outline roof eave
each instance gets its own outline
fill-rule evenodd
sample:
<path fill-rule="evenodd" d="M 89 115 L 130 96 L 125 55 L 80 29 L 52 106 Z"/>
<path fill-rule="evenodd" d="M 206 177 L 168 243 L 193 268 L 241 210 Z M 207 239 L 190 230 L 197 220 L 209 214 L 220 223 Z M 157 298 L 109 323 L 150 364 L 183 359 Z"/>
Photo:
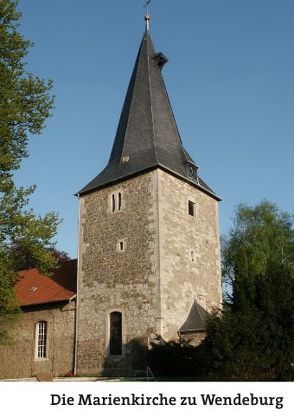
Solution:
<path fill-rule="evenodd" d="M 20 302 L 20 308 L 34 307 L 44 305 L 53 304 L 57 304 L 65 302 L 69 303 L 71 301 L 77 298 L 75 293 L 73 296 L 56 300 L 46 301 L 33 303 L 25 304 L 21 304 Z"/>
<path fill-rule="evenodd" d="M 220 197 L 201 186 L 201 185 L 194 182 L 188 178 L 161 164 L 157 164 L 152 166 L 133 173 L 128 174 L 124 176 L 113 180 L 101 185 L 91 188 L 87 190 L 82 190 L 75 194 L 75 196 L 79 197 L 86 195 L 113 185 L 137 176 L 154 170 L 158 168 L 162 169 L 164 171 L 172 174 L 176 177 L 182 180 L 198 189 L 202 191 L 211 197 L 218 201 L 223 201 Z"/>

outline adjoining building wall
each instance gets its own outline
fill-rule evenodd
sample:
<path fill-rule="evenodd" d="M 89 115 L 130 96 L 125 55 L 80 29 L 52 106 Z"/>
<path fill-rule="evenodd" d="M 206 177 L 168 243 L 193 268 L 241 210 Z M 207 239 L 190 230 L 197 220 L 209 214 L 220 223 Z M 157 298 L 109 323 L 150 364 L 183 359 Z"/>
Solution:
<path fill-rule="evenodd" d="M 161 268 L 160 285 L 161 316 L 162 320 L 161 335 L 167 339 L 176 338 L 179 328 L 186 319 L 195 299 L 205 310 L 210 311 L 214 307 L 221 308 L 221 282 L 219 228 L 218 223 L 218 202 L 207 194 L 187 183 L 159 169 L 159 233 Z M 188 211 L 188 201 L 193 204 L 194 216 L 190 215 Z"/>
<path fill-rule="evenodd" d="M 62 376 L 73 372 L 74 346 L 75 312 L 75 305 L 73 301 L 72 303 L 46 305 L 27 308 L 15 322 L 9 324 L 11 328 L 10 331 L 13 342 L 9 345 L 0 345 L 0 378 L 16 378 L 33 377 L 40 373 L 47 373 L 54 376 Z M 47 353 L 44 359 L 36 358 L 36 324 L 40 321 L 47 321 Z"/>
<path fill-rule="evenodd" d="M 158 250 L 157 171 L 152 171 L 114 185 L 80 197 L 79 257 L 78 278 L 78 327 L 77 374 L 94 374 L 128 369 L 137 370 L 144 368 L 144 353 L 148 336 L 153 332 L 158 332 L 160 319 L 159 306 L 159 290 L 158 271 L 159 267 Z M 114 311 L 122 312 L 123 352 L 121 356 L 109 356 L 109 314 Z M 121 209 L 113 211 L 112 202 L 112 195 L 116 198 L 121 194 Z M 124 242 L 123 251 L 119 248 L 120 240 Z"/>

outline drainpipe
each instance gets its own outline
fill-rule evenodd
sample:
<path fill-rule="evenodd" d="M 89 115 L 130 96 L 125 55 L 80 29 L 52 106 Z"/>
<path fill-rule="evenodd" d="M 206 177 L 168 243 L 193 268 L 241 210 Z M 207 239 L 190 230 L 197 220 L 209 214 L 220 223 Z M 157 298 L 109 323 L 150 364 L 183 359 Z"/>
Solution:
<path fill-rule="evenodd" d="M 74 345 L 74 363 L 73 372 L 75 376 L 77 373 L 77 358 L 78 338 L 78 322 L 79 324 L 78 318 L 79 314 L 78 316 L 79 309 L 78 311 L 79 305 L 79 286 L 80 256 L 80 246 L 79 248 L 80 240 L 80 223 L 81 217 L 80 215 L 81 209 L 80 207 L 81 205 L 79 200 L 78 219 L 78 246 L 77 273 L 77 283 L 76 296 L 75 317 L 75 324 Z"/>
<path fill-rule="evenodd" d="M 74 337 L 73 335 L 74 341 L 73 357 L 72 368 L 73 372 L 75 375 L 76 361 L 76 341 L 77 337 L 76 333 L 77 331 L 77 319 L 76 321 L 77 315 L 77 295 L 73 295 L 69 300 L 69 304 L 73 307 L 74 313 Z M 75 300 L 75 303 L 72 302 Z"/>

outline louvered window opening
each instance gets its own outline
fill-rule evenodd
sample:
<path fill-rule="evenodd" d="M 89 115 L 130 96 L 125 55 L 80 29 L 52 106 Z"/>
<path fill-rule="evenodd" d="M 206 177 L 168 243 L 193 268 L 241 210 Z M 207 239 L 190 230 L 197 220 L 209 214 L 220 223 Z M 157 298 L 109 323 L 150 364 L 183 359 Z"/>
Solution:
<path fill-rule="evenodd" d="M 189 200 L 188 203 L 188 212 L 190 216 L 195 216 L 195 203 Z"/>

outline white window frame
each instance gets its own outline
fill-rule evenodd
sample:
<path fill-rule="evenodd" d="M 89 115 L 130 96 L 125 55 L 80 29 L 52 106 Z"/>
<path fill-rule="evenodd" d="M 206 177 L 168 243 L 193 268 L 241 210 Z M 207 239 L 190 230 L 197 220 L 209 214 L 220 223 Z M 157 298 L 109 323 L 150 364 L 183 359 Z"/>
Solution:
<path fill-rule="evenodd" d="M 48 355 L 48 322 L 43 320 L 36 322 L 35 333 L 35 358 L 38 360 L 43 360 L 47 359 Z"/>
<path fill-rule="evenodd" d="M 122 211 L 125 207 L 124 194 L 121 189 L 116 191 L 111 193 L 109 197 L 109 205 L 110 213 L 117 213 Z"/>
<path fill-rule="evenodd" d="M 118 240 L 116 248 L 117 252 L 120 253 L 125 252 L 127 247 L 127 240 L 125 239 L 121 239 L 119 240 Z M 122 245 L 122 249 L 121 247 Z"/>

